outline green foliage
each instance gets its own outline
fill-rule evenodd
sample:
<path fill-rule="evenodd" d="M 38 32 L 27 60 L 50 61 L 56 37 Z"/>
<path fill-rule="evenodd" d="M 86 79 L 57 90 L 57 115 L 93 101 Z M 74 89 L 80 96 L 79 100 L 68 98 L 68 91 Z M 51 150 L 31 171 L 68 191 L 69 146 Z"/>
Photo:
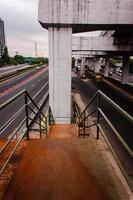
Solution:
<path fill-rule="evenodd" d="M 9 53 L 8 55 L 8 50 L 7 46 L 5 46 L 3 55 L 2 56 L 2 64 L 5 65 L 9 64 L 10 62 Z"/>
<path fill-rule="evenodd" d="M 46 57 L 47 58 L 41 57 L 34 58 L 32 57 L 27 57 L 29 58 L 25 58 L 25 62 L 29 62 L 28 63 L 33 65 L 36 64 L 40 64 L 38 65 L 43 64 L 47 65 L 48 63 L 48 58 Z"/>
<path fill-rule="evenodd" d="M 2 56 L 2 58 L 0 58 L 0 67 L 11 65 L 15 65 L 20 64 L 28 63 L 32 65 L 44 65 L 42 64 L 48 65 L 49 60 L 48 59 L 47 57 L 43 58 L 45 57 L 24 57 L 21 55 L 16 55 L 13 57 L 9 57 L 8 53 L 8 49 L 9 48 L 5 47 L 4 52 Z"/>
<path fill-rule="evenodd" d="M 18 64 L 16 60 L 14 58 L 10 57 L 10 65 L 17 65 Z"/>
<path fill-rule="evenodd" d="M 21 64 L 25 63 L 25 60 L 23 56 L 21 55 L 15 55 L 14 57 L 14 61 L 18 62 L 17 63 L 17 64 Z"/>

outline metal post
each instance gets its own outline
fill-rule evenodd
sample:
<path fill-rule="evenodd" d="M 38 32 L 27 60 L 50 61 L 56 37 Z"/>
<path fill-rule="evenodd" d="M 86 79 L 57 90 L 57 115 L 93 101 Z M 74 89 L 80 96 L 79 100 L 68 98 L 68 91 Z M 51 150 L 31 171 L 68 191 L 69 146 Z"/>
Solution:
<path fill-rule="evenodd" d="M 39 124 L 40 128 L 39 126 L 40 130 L 40 138 L 42 138 L 41 125 L 41 113 L 39 113 Z"/>
<path fill-rule="evenodd" d="M 49 111 L 48 115 L 49 119 L 49 125 L 51 125 L 50 116 L 50 112 L 51 110 L 49 106 Z"/>
<path fill-rule="evenodd" d="M 48 134 L 48 121 L 47 117 L 45 118 L 46 122 L 46 138 Z"/>
<path fill-rule="evenodd" d="M 25 108 L 26 122 L 26 129 L 27 127 L 26 135 L 28 141 L 29 139 L 29 124 L 28 111 L 28 100 L 26 92 L 25 93 Z"/>
<path fill-rule="evenodd" d="M 78 129 L 78 136 L 80 136 L 80 118 L 79 116 L 79 120 Z"/>
<path fill-rule="evenodd" d="M 86 110 L 84 113 L 84 119 L 83 123 L 84 129 L 84 138 L 85 136 L 85 132 L 86 122 L 86 118 L 85 120 L 86 116 Z"/>
<path fill-rule="evenodd" d="M 99 139 L 99 125 L 98 127 L 100 120 L 100 114 L 98 109 L 100 104 L 100 96 L 101 95 L 97 94 L 97 134 L 96 139 Z"/>

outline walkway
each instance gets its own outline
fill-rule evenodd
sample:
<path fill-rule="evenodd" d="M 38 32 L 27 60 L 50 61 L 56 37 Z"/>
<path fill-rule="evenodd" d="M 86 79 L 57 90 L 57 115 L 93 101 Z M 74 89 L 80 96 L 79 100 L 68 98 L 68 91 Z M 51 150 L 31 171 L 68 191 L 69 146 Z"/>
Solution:
<path fill-rule="evenodd" d="M 81 139 L 76 136 L 75 126 L 71 125 L 54 125 L 51 129 L 49 136 L 47 140 L 43 139 L 38 139 L 30 140 L 22 159 L 10 184 L 6 193 L 4 200 L 71 200 L 100 200 L 121 199 L 115 187 L 114 180 L 110 177 L 115 175 L 112 174 L 110 175 L 109 169 L 101 155 L 100 151 L 97 151 L 96 148 L 97 144 L 95 139 L 90 136 L 89 138 L 85 139 Z"/>

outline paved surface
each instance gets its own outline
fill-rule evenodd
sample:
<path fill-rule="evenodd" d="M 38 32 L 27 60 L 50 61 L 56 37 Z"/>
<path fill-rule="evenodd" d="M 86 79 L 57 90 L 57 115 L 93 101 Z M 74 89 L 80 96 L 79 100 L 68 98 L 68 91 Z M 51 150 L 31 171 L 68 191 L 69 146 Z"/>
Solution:
<path fill-rule="evenodd" d="M 111 200 L 109 199 L 118 200 L 127 200 L 126 194 L 122 192 L 121 188 L 119 188 L 119 193 L 115 183 L 115 179 L 114 170 L 110 171 L 106 162 L 97 148 L 96 140 L 93 138 L 81 139 L 76 136 L 76 131 L 75 126 L 71 125 L 54 125 L 51 130 L 49 136 L 47 140 L 30 140 L 28 146 L 12 180 L 7 190 L 4 200 L 52 200 L 90 200 Z M 121 184 L 117 179 L 119 187 Z"/>
<path fill-rule="evenodd" d="M 108 84 L 104 83 L 100 85 L 97 84 L 91 76 L 86 80 L 82 80 L 77 77 L 73 77 L 73 83 L 74 83 L 76 87 L 76 91 L 80 93 L 82 101 L 83 101 L 85 105 L 87 105 L 91 98 L 99 88 L 108 96 L 115 101 L 118 105 L 122 106 L 125 110 L 130 111 L 130 115 L 132 113 L 133 107 L 133 102 L 130 102 L 130 97 L 129 99 L 124 96 L 124 93 L 123 96 L 121 92 L 121 95 L 116 89 L 115 91 L 115 86 L 109 86 Z M 117 129 L 125 141 L 127 142 L 131 149 L 133 149 L 133 136 L 132 131 L 133 127 L 131 123 L 127 122 L 127 120 L 116 110 L 108 103 L 104 101 L 101 98 L 101 105 L 104 112 L 106 114 L 113 124 Z M 114 133 L 109 127 L 105 121 L 101 120 L 101 125 L 105 132 L 108 139 L 112 146 L 120 161 L 128 176 L 131 180 L 132 186 L 133 188 L 133 159 L 125 149 Z M 92 105 L 89 110 L 93 110 L 96 106 L 96 100 Z M 97 115 L 94 115 L 94 119 L 95 117 Z"/>
<path fill-rule="evenodd" d="M 12 66 L 4 67 L 0 68 L 0 76 L 3 75 L 5 75 L 11 72 L 14 72 L 19 69 L 25 68 L 31 66 L 28 64 L 19 64 L 21 65 Z"/>
<path fill-rule="evenodd" d="M 9 80 L 5 83 L 1 83 L 0 86 L 0 104 L 4 103 L 6 101 L 24 89 L 26 89 L 30 95 L 32 97 L 36 95 L 39 91 L 48 81 L 48 68 L 44 67 L 46 68 L 34 69 L 19 76 Z M 0 127 L 1 127 L 24 105 L 24 96 L 21 96 L 21 97 L 14 101 L 3 110 L 0 113 Z M 24 111 L 21 116 L 19 116 L 11 126 L 7 129 L 4 132 L 0 133 L 0 139 L 4 139 L 8 137 L 20 123 L 23 119 L 25 116 L 25 111 Z M 42 90 L 35 100 L 36 103 L 39 104 L 38 103 L 43 96 L 48 90 L 48 84 L 47 87 Z"/>

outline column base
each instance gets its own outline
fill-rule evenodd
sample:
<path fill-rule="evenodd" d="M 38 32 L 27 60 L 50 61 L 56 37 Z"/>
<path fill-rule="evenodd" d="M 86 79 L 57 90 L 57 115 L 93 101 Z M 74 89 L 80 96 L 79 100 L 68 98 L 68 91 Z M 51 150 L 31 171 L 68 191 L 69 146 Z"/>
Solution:
<path fill-rule="evenodd" d="M 58 124 L 71 124 L 71 118 L 59 118 L 55 117 L 55 123 Z"/>

